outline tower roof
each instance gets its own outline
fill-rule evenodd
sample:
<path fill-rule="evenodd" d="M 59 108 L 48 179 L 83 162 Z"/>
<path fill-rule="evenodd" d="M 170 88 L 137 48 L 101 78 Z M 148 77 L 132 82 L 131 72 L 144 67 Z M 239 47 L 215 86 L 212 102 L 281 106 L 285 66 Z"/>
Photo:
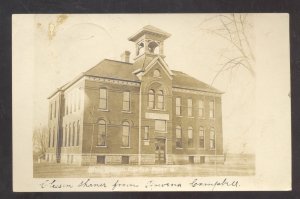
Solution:
<path fill-rule="evenodd" d="M 127 39 L 130 41 L 135 41 L 144 34 L 148 33 L 157 35 L 158 36 L 162 38 L 163 39 L 165 39 L 171 36 L 171 34 L 164 31 L 151 25 L 146 25 L 148 26 L 145 26 L 140 30 L 136 33 Z"/>

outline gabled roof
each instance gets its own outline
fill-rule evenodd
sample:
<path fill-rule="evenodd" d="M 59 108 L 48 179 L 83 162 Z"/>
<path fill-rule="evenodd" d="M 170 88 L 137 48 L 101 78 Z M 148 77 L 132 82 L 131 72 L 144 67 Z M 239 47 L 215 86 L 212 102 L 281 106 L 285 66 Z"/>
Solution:
<path fill-rule="evenodd" d="M 222 92 L 215 88 L 189 75 L 185 73 L 178 71 L 176 71 L 172 70 L 172 71 L 174 74 L 172 83 L 173 87 L 184 88 L 188 89 L 199 90 L 208 92 L 212 92 L 221 94 Z"/>
<path fill-rule="evenodd" d="M 137 69 L 137 67 L 134 67 L 132 63 L 123 62 L 106 59 L 105 59 L 98 64 L 84 73 L 85 75 L 96 76 L 102 77 L 119 79 L 131 81 L 139 81 L 139 80 L 136 75 L 133 74 L 133 71 Z"/>
<path fill-rule="evenodd" d="M 140 81 L 134 72 L 145 67 L 150 64 L 153 59 L 149 59 L 145 58 L 146 59 L 141 59 L 134 63 L 130 63 L 118 61 L 113 60 L 105 59 L 87 71 L 79 75 L 68 83 L 59 88 L 48 97 L 48 99 L 50 98 L 58 92 L 66 89 L 72 85 L 84 76 L 91 76 L 116 79 L 125 80 L 129 81 L 140 82 Z M 199 80 L 185 73 L 178 71 L 170 70 L 173 74 L 173 87 L 189 89 L 208 92 L 218 93 L 222 93 L 222 92 Z"/>

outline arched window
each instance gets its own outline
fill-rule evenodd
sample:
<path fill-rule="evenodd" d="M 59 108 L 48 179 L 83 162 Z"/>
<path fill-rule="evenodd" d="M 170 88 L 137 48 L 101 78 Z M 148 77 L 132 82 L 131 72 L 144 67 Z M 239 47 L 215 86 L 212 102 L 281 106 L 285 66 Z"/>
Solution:
<path fill-rule="evenodd" d="M 189 148 L 193 147 L 193 128 L 192 127 L 188 127 L 188 147 L 191 147 Z"/>
<path fill-rule="evenodd" d="M 129 122 L 125 121 L 124 123 L 123 121 L 122 128 L 122 147 L 129 147 L 130 131 L 130 127 Z"/>
<path fill-rule="evenodd" d="M 154 109 L 155 107 L 154 108 L 155 102 L 155 94 L 154 90 L 150 89 L 152 90 L 149 90 L 148 97 L 148 107 Z"/>
<path fill-rule="evenodd" d="M 205 128 L 201 127 L 199 129 L 199 148 L 204 148 L 205 140 L 204 135 L 205 137 L 204 133 L 204 129 Z"/>
<path fill-rule="evenodd" d="M 157 68 L 155 71 L 154 69 L 153 76 L 154 77 L 160 77 L 160 72 Z"/>
<path fill-rule="evenodd" d="M 144 51 L 145 47 L 144 49 L 144 43 L 142 42 L 138 44 L 137 45 L 137 50 L 136 54 L 138 55 L 143 54 L 145 50 Z"/>
<path fill-rule="evenodd" d="M 106 146 L 106 124 L 105 120 L 99 120 L 98 125 L 98 138 L 97 145 L 100 146 Z"/>
<path fill-rule="evenodd" d="M 80 123 L 78 120 L 77 124 L 77 128 L 76 141 L 76 146 L 79 146 L 79 142 L 80 132 Z"/>
<path fill-rule="evenodd" d="M 215 130 L 216 129 L 212 128 L 210 130 L 210 149 L 215 149 Z"/>
<path fill-rule="evenodd" d="M 157 42 L 153 41 L 151 41 L 148 45 L 148 49 L 150 53 L 153 53 L 158 54 L 158 48 L 157 47 L 159 46 Z"/>
<path fill-rule="evenodd" d="M 158 93 L 158 100 L 157 105 L 158 109 L 162 110 L 163 108 L 164 110 L 164 94 L 162 90 L 159 90 Z"/>
<path fill-rule="evenodd" d="M 176 148 L 182 148 L 182 133 L 181 128 L 182 127 L 178 126 L 176 128 Z"/>
<path fill-rule="evenodd" d="M 75 146 L 75 135 L 76 131 L 75 128 L 76 126 L 74 121 L 73 123 L 73 129 L 72 133 L 73 131 L 72 138 L 72 146 Z"/>

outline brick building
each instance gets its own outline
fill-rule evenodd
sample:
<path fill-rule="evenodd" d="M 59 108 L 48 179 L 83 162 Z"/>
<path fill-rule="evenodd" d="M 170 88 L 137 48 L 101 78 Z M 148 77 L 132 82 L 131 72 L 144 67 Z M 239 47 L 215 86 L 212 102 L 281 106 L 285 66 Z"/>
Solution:
<path fill-rule="evenodd" d="M 86 165 L 97 164 L 183 164 L 190 163 L 223 162 L 223 150 L 221 92 L 198 80 L 182 72 L 171 70 L 164 59 L 164 41 L 171 35 L 153 26 L 147 25 L 128 39 L 135 43 L 136 48 L 135 57 L 133 63 L 129 62 L 130 51 L 126 51 L 121 55 L 121 61 L 110 60 L 106 59 L 55 91 L 49 98 L 49 146 L 46 153 L 46 159 L 50 162 L 55 162 Z"/>

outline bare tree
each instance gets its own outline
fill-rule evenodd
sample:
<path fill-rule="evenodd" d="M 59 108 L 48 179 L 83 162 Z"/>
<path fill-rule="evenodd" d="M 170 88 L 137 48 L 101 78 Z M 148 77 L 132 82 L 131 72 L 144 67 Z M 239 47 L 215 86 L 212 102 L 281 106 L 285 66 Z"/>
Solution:
<path fill-rule="evenodd" d="M 35 128 L 33 134 L 33 155 L 39 157 L 41 157 L 45 155 L 47 147 L 48 147 L 48 128 L 46 126 L 40 125 L 40 126 Z"/>
<path fill-rule="evenodd" d="M 236 68 L 244 68 L 249 72 L 252 77 L 255 77 L 255 72 L 254 67 L 255 57 L 252 48 L 251 43 L 249 40 L 251 32 L 252 25 L 249 19 L 247 14 L 218 14 L 203 21 L 200 25 L 200 29 L 208 33 L 216 35 L 222 38 L 230 44 L 230 48 L 233 52 L 227 57 L 223 55 L 223 60 L 220 67 L 212 80 L 211 85 L 212 85 L 220 74 L 229 71 L 232 75 L 232 70 Z M 212 23 L 214 27 L 209 27 Z"/>

